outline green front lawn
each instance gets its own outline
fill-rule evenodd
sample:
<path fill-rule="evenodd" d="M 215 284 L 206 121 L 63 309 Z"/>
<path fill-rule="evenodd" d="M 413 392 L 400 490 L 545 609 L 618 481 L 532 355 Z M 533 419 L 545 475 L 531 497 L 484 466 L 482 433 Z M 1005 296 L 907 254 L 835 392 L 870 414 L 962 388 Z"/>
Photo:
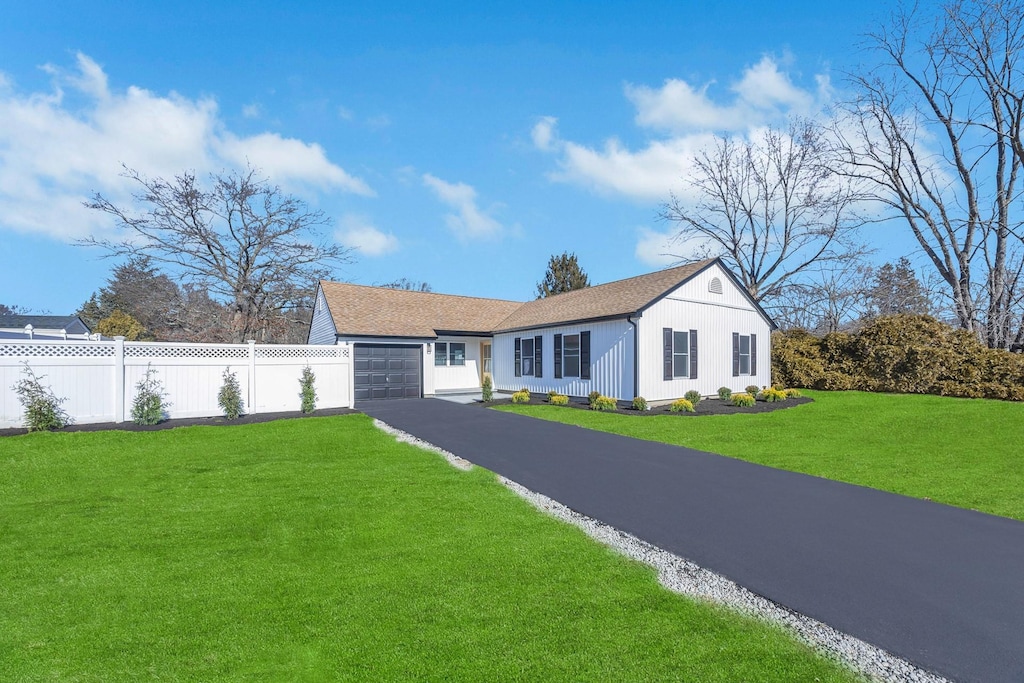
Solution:
<path fill-rule="evenodd" d="M 637 438 L 687 446 L 770 466 L 809 474 L 1024 520 L 1024 404 L 982 399 L 961 399 L 935 396 L 806 391 L 816 402 L 766 414 L 715 416 L 635 416 L 584 411 L 541 405 L 511 406 L 500 409 Z"/>
<path fill-rule="evenodd" d="M 849 681 L 854 677 L 770 626 L 671 594 L 657 585 L 654 571 L 615 554 L 575 529 L 540 514 L 482 470 L 458 472 L 437 456 L 396 442 L 359 415 L 219 428 L 187 428 L 151 433 L 48 433 L 0 439 L 0 669 L 7 680 L 531 680 Z"/>

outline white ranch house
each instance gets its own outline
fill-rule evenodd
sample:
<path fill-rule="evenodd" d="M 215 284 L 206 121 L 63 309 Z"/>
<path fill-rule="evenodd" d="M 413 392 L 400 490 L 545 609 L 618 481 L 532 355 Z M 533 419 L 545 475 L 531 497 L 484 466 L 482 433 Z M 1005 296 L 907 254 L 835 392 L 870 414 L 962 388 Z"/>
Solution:
<path fill-rule="evenodd" d="M 524 303 L 518 302 L 389 289 L 323 281 L 319 283 L 308 343 L 354 345 L 354 400 L 413 397 L 479 391 L 484 373 L 491 373 L 497 391 L 514 391 L 524 387 L 540 394 L 553 390 L 573 396 L 586 396 L 593 391 L 625 401 L 641 395 L 651 402 L 676 399 L 692 389 L 711 396 L 724 386 L 736 391 L 750 385 L 771 385 L 770 334 L 776 325 L 717 258 Z"/>

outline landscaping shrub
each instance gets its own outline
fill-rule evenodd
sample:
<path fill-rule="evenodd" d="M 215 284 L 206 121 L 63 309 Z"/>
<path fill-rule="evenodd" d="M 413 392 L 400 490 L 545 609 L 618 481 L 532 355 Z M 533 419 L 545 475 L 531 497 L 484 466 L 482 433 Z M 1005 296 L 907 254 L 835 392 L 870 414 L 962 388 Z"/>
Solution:
<path fill-rule="evenodd" d="M 223 384 L 218 393 L 218 403 L 226 418 L 230 420 L 237 419 L 242 414 L 243 408 L 243 404 L 240 392 L 240 387 L 236 373 L 232 372 L 228 366 L 225 370 L 222 376 Z"/>
<path fill-rule="evenodd" d="M 691 413 L 695 412 L 695 407 L 690 401 L 684 398 L 673 401 L 668 408 L 672 412 L 687 412 Z"/>
<path fill-rule="evenodd" d="M 555 396 L 560 394 L 557 390 L 549 390 L 547 393 L 549 400 Z"/>
<path fill-rule="evenodd" d="M 618 406 L 616 401 L 614 398 L 598 395 L 592 402 L 590 406 L 592 410 L 603 411 L 616 411 Z"/>
<path fill-rule="evenodd" d="M 550 396 L 549 401 L 552 405 L 560 406 L 564 406 L 568 405 L 569 401 L 569 396 L 556 393 Z"/>
<path fill-rule="evenodd" d="M 25 427 L 30 431 L 49 430 L 60 429 L 71 422 L 71 418 L 61 405 L 68 399 L 61 397 L 57 397 L 50 387 L 43 385 L 41 380 L 46 376 L 37 376 L 26 361 L 22 370 L 24 377 L 12 386 L 24 410 Z"/>
<path fill-rule="evenodd" d="M 731 389 L 723 386 L 718 389 L 717 393 L 720 400 L 725 401 L 730 400 L 732 393 Z"/>
<path fill-rule="evenodd" d="M 773 388 L 767 388 L 758 393 L 758 398 L 767 402 L 776 402 L 785 401 L 788 397 L 786 391 L 784 390 Z"/>
<path fill-rule="evenodd" d="M 631 408 L 634 410 L 641 411 L 647 411 L 649 407 L 647 402 L 645 398 L 641 396 L 638 396 L 633 399 Z"/>
<path fill-rule="evenodd" d="M 745 388 L 745 392 L 755 397 L 759 392 L 761 388 L 756 385 L 749 385 Z"/>
<path fill-rule="evenodd" d="M 739 407 L 751 407 L 755 405 L 756 401 L 755 397 L 747 393 L 737 393 L 732 395 L 731 400 L 732 405 Z"/>
<path fill-rule="evenodd" d="M 597 391 L 593 391 L 588 394 L 588 402 L 592 408 L 597 399 L 602 395 Z"/>
<path fill-rule="evenodd" d="M 690 390 L 684 394 L 684 398 L 687 400 L 695 407 L 699 404 L 702 399 L 702 396 L 699 391 L 694 390 Z"/>
<path fill-rule="evenodd" d="M 315 387 L 315 375 L 308 365 L 303 368 L 299 382 L 300 386 L 301 412 L 308 414 L 314 412 L 317 398 Z"/>
<path fill-rule="evenodd" d="M 516 392 L 512 394 L 511 399 L 511 403 L 522 404 L 529 403 L 531 397 L 529 391 L 524 389 Z"/>
<path fill-rule="evenodd" d="M 482 395 L 482 402 L 491 402 L 493 399 L 493 381 L 490 374 L 485 374 L 482 383 L 481 391 Z"/>
<path fill-rule="evenodd" d="M 787 388 L 783 390 L 788 398 L 797 398 L 802 397 L 802 393 L 798 389 L 792 388 Z"/>
<path fill-rule="evenodd" d="M 773 333 L 772 338 L 772 375 L 785 386 L 814 387 L 822 377 L 825 370 L 820 348 L 821 340 L 808 332 L 799 329 Z M 728 401 L 728 395 L 722 399 Z"/>
<path fill-rule="evenodd" d="M 165 419 L 165 412 L 170 404 L 165 401 L 166 397 L 162 383 L 156 377 L 156 372 L 148 364 L 145 376 L 136 385 L 136 394 L 133 400 L 131 414 L 133 422 L 142 425 L 155 425 Z"/>

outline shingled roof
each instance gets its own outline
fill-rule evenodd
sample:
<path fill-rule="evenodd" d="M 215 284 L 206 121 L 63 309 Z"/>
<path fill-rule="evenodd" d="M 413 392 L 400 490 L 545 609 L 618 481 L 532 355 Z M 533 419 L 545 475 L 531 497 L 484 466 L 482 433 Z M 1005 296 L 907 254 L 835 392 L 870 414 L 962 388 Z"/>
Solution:
<path fill-rule="evenodd" d="M 30 323 L 34 328 L 49 329 L 63 329 L 71 327 L 74 323 L 78 322 L 87 330 L 89 329 L 79 317 L 74 315 L 67 316 L 37 315 L 3 314 L 0 318 L 0 328 L 11 329 L 22 329 Z"/>
<path fill-rule="evenodd" d="M 507 331 L 597 319 L 623 317 L 636 313 L 712 264 L 717 259 L 709 259 L 695 263 L 564 293 L 525 303 L 501 322 L 493 331 Z"/>
<path fill-rule="evenodd" d="M 712 264 L 715 258 L 704 261 L 561 294 L 525 303 L 510 301 L 391 289 L 324 281 L 319 282 L 337 331 L 340 335 L 422 338 L 432 338 L 447 332 L 479 333 L 485 334 L 599 319 L 620 318 L 636 313 Z"/>
<path fill-rule="evenodd" d="M 521 306 L 521 302 L 421 292 L 321 281 L 320 284 L 339 335 L 432 338 L 443 332 L 476 332 L 488 335 L 504 319 Z"/>

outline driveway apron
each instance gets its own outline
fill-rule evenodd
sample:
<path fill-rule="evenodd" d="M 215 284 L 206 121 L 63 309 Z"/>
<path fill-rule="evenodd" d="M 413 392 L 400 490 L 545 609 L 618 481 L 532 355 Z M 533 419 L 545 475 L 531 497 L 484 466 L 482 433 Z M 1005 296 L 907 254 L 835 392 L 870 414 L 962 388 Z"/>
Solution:
<path fill-rule="evenodd" d="M 587 515 L 708 568 L 773 601 L 950 678 L 968 681 L 1024 681 L 1024 526 L 1022 522 L 767 467 L 696 450 L 628 438 L 513 414 L 427 399 L 359 403 L 359 410 Z"/>

